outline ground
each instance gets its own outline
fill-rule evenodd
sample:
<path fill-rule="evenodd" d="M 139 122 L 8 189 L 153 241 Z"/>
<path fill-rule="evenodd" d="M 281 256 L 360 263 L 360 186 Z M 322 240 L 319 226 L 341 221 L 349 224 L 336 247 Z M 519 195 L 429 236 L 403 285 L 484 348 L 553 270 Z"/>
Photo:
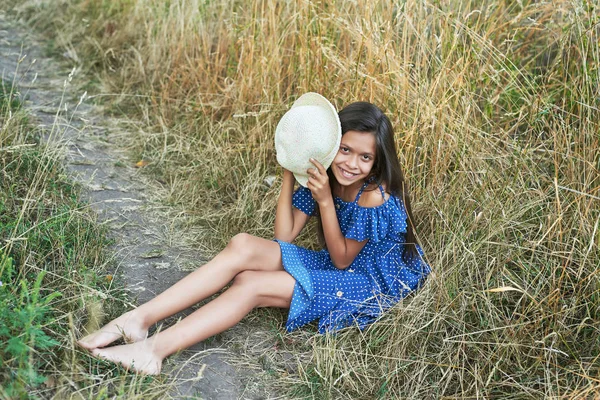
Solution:
<path fill-rule="evenodd" d="M 142 169 L 129 157 L 120 140 L 133 127 L 131 123 L 109 115 L 79 87 L 89 78 L 79 71 L 76 64 L 67 60 L 45 56 L 43 40 L 22 25 L 0 14 L 0 69 L 4 82 L 14 83 L 31 114 L 34 123 L 43 129 L 45 142 L 64 153 L 63 158 L 69 173 L 76 182 L 80 183 L 92 209 L 97 212 L 100 223 L 107 224 L 115 241 L 110 250 L 114 255 L 110 268 L 115 281 L 122 280 L 131 298 L 132 306 L 146 301 L 204 263 L 203 254 L 189 246 L 186 240 L 191 232 L 181 232 L 180 221 L 184 211 L 160 204 L 161 192 L 166 189 L 159 183 L 144 175 Z M 174 397 L 199 397 L 208 399 L 266 398 L 272 396 L 260 381 L 254 378 L 256 366 L 239 361 L 239 346 L 249 335 L 248 326 L 243 324 L 206 343 L 201 343 L 168 359 L 164 367 L 175 383 L 173 393 Z"/>

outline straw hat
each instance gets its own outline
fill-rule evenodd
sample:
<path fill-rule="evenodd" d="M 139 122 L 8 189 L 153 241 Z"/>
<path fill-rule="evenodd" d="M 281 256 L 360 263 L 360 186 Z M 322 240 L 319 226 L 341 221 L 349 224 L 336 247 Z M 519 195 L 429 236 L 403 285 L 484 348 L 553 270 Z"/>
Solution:
<path fill-rule="evenodd" d="M 308 159 L 313 158 L 320 162 L 326 169 L 330 166 L 339 148 L 342 134 L 340 121 L 335 107 L 325 98 L 317 93 L 310 92 L 303 95 L 295 101 L 290 110 L 284 114 L 277 126 L 275 133 L 275 145 L 278 163 L 293 173 L 296 179 L 301 185 L 306 187 L 308 180 L 307 169 L 315 167 Z"/>

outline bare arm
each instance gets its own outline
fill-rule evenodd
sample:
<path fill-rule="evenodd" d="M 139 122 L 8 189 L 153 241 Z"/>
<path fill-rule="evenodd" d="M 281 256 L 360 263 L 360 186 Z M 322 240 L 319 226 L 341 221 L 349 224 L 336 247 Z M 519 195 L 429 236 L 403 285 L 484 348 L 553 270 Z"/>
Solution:
<path fill-rule="evenodd" d="M 298 235 L 310 217 L 301 211 L 292 207 L 292 197 L 294 185 L 294 175 L 289 171 L 284 169 L 283 181 L 278 201 L 275 220 L 274 233 L 275 239 L 287 242 L 292 242 Z"/>
<path fill-rule="evenodd" d="M 341 232 L 333 201 L 330 203 L 319 203 L 320 214 L 322 221 L 324 235 L 328 250 L 333 263 L 338 269 L 344 269 L 351 265 L 358 254 L 369 240 L 359 242 L 355 240 L 344 237 Z"/>
<path fill-rule="evenodd" d="M 369 240 L 359 242 L 355 240 L 344 237 L 341 231 L 335 210 L 332 193 L 330 189 L 328 176 L 323 166 L 317 160 L 311 160 L 316 167 L 308 170 L 309 176 L 308 186 L 318 204 L 323 227 L 323 231 L 328 250 L 333 263 L 338 269 L 344 269 L 351 265 L 358 254 Z"/>

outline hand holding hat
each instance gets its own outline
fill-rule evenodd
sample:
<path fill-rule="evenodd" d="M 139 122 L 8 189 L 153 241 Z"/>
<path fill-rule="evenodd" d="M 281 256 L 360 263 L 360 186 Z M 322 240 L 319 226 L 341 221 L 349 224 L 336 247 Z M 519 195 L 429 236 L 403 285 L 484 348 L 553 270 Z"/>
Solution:
<path fill-rule="evenodd" d="M 339 148 L 341 137 L 341 126 L 337 112 L 332 104 L 326 98 L 316 93 L 310 92 L 303 95 L 295 101 L 290 110 L 284 114 L 277 126 L 275 134 L 275 145 L 278 163 L 293 173 L 297 181 L 303 186 L 307 187 L 308 177 L 307 170 L 315 167 L 310 161 L 311 157 L 318 161 L 325 169 L 329 168 Z"/>
<path fill-rule="evenodd" d="M 311 193 L 314 200 L 321 205 L 323 201 L 327 201 L 332 199 L 331 190 L 329 182 L 329 178 L 326 171 L 326 168 L 316 160 L 311 158 L 310 161 L 315 167 L 307 170 L 308 177 L 307 186 Z"/>

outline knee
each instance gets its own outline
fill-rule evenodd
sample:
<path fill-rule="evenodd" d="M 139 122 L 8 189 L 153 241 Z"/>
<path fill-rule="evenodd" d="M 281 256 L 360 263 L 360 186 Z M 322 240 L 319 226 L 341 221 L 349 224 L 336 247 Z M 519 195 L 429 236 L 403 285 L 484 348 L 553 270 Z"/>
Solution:
<path fill-rule="evenodd" d="M 232 287 L 235 287 L 241 290 L 249 299 L 253 300 L 257 300 L 259 297 L 260 286 L 258 277 L 259 273 L 255 271 L 251 271 L 247 270 L 239 273 L 235 276 L 232 283 Z"/>
<path fill-rule="evenodd" d="M 252 235 L 245 233 L 239 233 L 234 236 L 228 243 L 227 248 L 235 254 L 239 256 L 247 258 L 251 256 L 253 252 L 254 248 L 253 243 L 254 238 Z"/>
<path fill-rule="evenodd" d="M 242 250 L 248 248 L 252 240 L 253 236 L 249 234 L 245 233 L 239 233 L 230 239 L 230 240 L 227 246 L 229 248 L 238 251 L 238 250 Z"/>

